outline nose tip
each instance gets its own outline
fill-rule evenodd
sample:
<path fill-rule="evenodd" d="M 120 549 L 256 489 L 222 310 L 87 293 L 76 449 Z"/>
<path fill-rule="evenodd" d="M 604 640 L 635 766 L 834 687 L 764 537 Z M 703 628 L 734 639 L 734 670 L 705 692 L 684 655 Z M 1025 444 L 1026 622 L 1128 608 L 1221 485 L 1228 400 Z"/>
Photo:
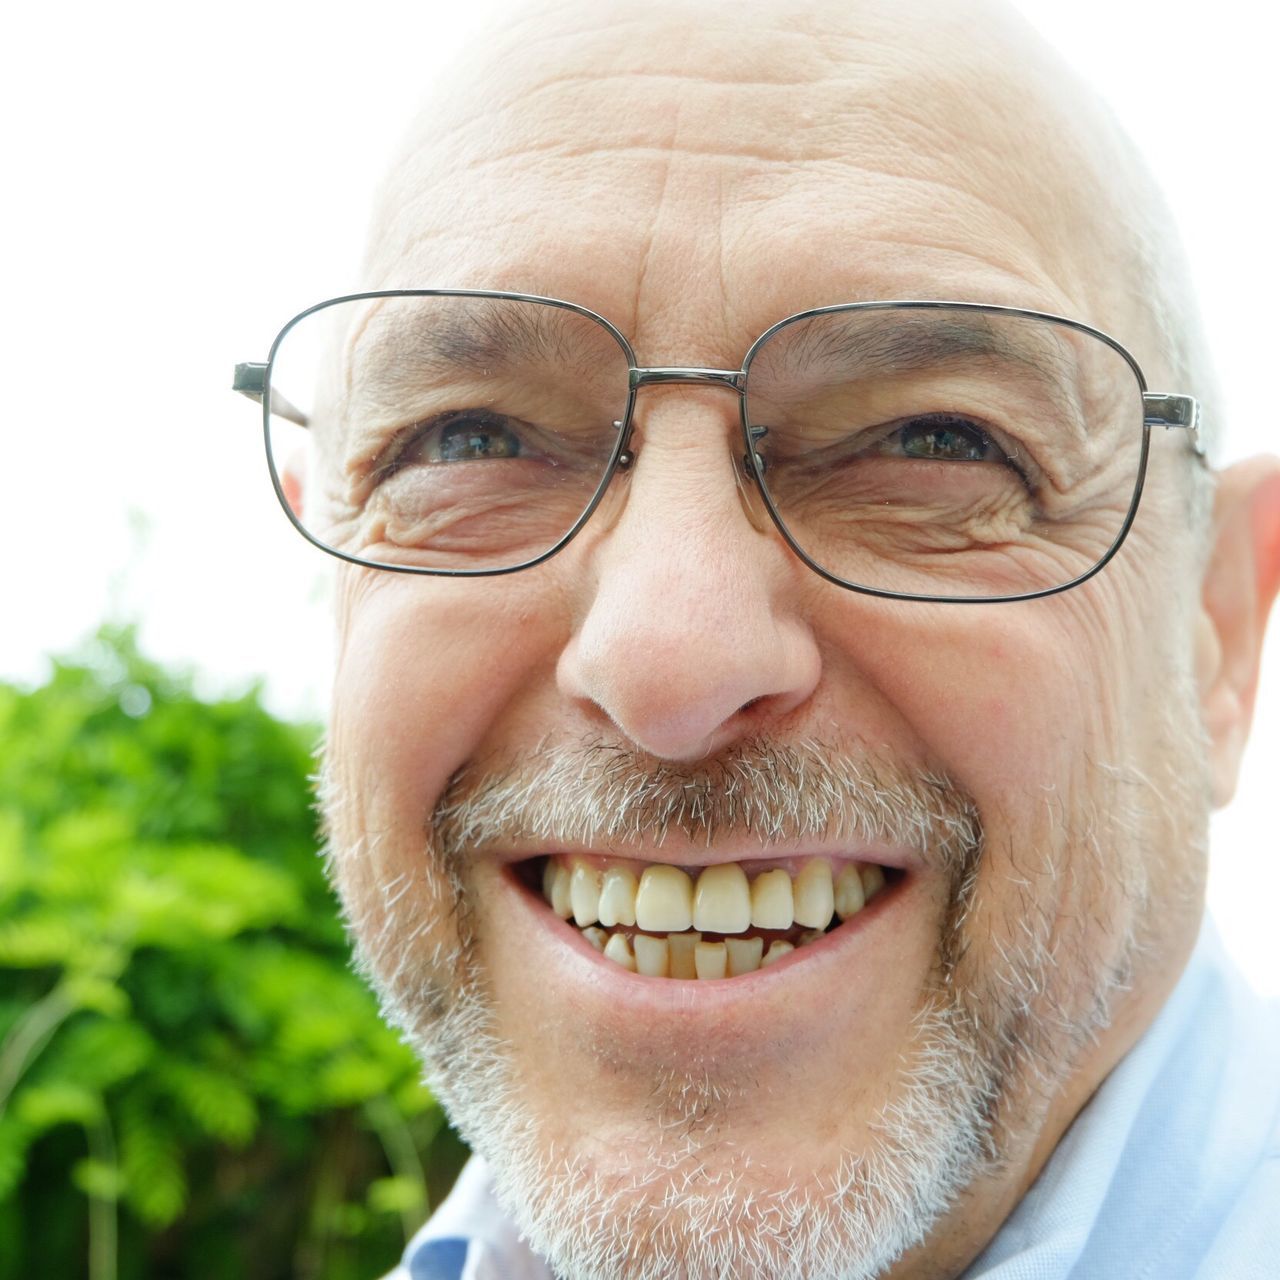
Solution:
<path fill-rule="evenodd" d="M 669 625 L 639 625 L 617 616 L 617 628 L 597 626 L 575 639 L 562 655 L 560 677 L 565 691 L 596 706 L 635 747 L 660 759 L 683 762 L 704 758 L 789 712 L 806 698 L 816 682 L 816 662 L 808 662 L 804 639 L 776 637 L 774 645 L 742 647 L 727 652 L 723 642 L 736 640 L 722 628 L 694 628 L 677 635 Z"/>

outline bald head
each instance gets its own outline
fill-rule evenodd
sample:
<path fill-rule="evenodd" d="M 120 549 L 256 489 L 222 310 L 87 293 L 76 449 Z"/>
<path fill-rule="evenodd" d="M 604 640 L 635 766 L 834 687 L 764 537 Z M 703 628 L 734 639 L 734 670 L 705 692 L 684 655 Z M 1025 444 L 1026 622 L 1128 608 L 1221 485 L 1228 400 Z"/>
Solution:
<path fill-rule="evenodd" d="M 1154 384 L 1208 395 L 1207 375 L 1177 240 L 1157 191 L 1111 115 L 1016 13 L 1003 4 L 769 3 L 753 6 L 747 24 L 738 5 L 670 3 L 548 4 L 521 10 L 433 90 L 382 193 L 367 263 L 370 286 L 437 284 L 528 289 L 593 303 L 642 342 L 645 315 L 679 313 L 693 348 L 677 351 L 641 350 L 642 359 L 732 361 L 763 326 L 798 308 L 873 297 L 951 297 L 1029 305 L 1076 316 L 1123 336 Z"/>

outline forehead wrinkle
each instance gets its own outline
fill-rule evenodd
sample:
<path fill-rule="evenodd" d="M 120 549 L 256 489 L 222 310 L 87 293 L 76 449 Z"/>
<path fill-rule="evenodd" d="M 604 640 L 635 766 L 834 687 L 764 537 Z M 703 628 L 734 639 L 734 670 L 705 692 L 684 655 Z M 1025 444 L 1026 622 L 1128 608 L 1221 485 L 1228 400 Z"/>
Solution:
<path fill-rule="evenodd" d="M 921 194 L 949 186 L 971 206 L 979 197 L 992 211 L 974 219 L 981 234 L 963 249 L 971 255 L 991 240 L 1021 241 L 1013 269 L 1038 268 L 1033 288 L 1048 279 L 1073 300 L 1066 310 L 1123 336 L 1144 330 L 1142 292 L 1132 286 L 1128 153 L 1117 152 L 1106 116 L 1018 19 L 991 5 L 959 16 L 945 6 L 901 12 L 892 6 L 763 6 L 744 30 L 737 9 L 715 5 L 611 6 L 607 18 L 591 6 L 560 5 L 530 13 L 516 32 L 483 51 L 484 94 L 456 93 L 456 80 L 414 132 L 409 173 L 402 169 L 396 222 L 403 239 L 380 256 L 421 245 L 433 233 L 421 225 L 466 204 L 455 220 L 464 230 L 489 221 L 489 238 L 516 227 L 516 244 L 545 255 L 556 245 L 539 235 L 543 201 L 554 201 L 557 227 L 580 228 L 579 240 L 617 277 L 650 258 L 653 235 L 625 236 L 627 219 L 649 222 L 643 201 L 655 193 L 667 200 L 671 164 L 702 175 L 718 209 L 725 182 L 734 183 L 729 206 L 786 199 L 798 183 L 841 184 L 856 213 L 884 204 L 886 168 L 934 185 L 888 193 L 908 230 Z M 724 245 L 715 246 L 715 227 L 698 227 L 708 250 L 702 272 L 676 272 L 689 286 L 725 275 Z M 486 216 L 486 200 L 502 194 L 497 181 L 533 183 L 532 196 Z M 462 260 L 514 262 L 497 238 Z M 954 197 L 942 207 L 953 241 L 964 233 Z M 993 300 L 954 288 L 901 294 Z M 838 298 L 797 295 L 785 312 Z M 627 310 L 593 295 L 585 299 L 607 315 Z M 679 137 L 670 133 L 671 98 L 682 107 Z M 664 238 L 692 234 L 674 216 Z M 442 176 L 450 189 L 427 205 Z M 589 244 L 612 251 L 604 261 Z"/>
<path fill-rule="evenodd" d="M 978 98 L 1007 97 L 1019 59 L 1010 56 L 1010 34 L 1025 23 L 983 19 L 981 42 L 951 39 L 967 28 L 942 5 L 932 20 L 904 19 L 889 5 L 757 5 L 746 25 L 737 6 L 711 5 L 609 5 L 604 22 L 598 6 L 557 5 L 524 14 L 524 33 L 490 41 L 467 70 L 489 72 L 484 95 L 459 94 L 456 82 L 422 119 L 418 131 L 438 134 L 443 113 L 454 127 L 469 119 L 485 129 L 518 105 L 521 117 L 541 115 L 541 97 L 552 93 L 555 107 L 577 87 L 602 88 L 586 105 L 593 116 L 607 115 L 610 100 L 632 80 L 689 98 L 698 88 L 728 90 L 741 104 L 750 103 L 760 89 L 785 89 L 771 98 L 786 107 L 788 124 L 824 114 L 813 108 L 848 108 L 851 101 L 844 88 L 881 98 L 886 88 L 896 89 L 893 113 L 897 116 L 936 96 L 940 85 L 948 85 L 968 105 Z M 1020 71 L 1021 109 L 1048 95 L 1025 93 L 1035 83 L 1034 69 Z M 981 96 L 974 93 L 976 72 L 984 73 Z M 829 96 L 829 81 L 843 91 Z"/>
<path fill-rule="evenodd" d="M 861 60 L 869 67 L 901 51 L 893 42 L 826 31 L 810 34 L 796 30 L 789 17 L 784 26 L 769 26 L 754 13 L 751 27 L 744 31 L 737 12 L 724 24 L 723 37 L 705 48 L 716 12 L 700 7 L 695 20 L 678 25 L 678 36 L 653 13 L 641 19 L 618 18 L 610 8 L 607 23 L 490 44 L 483 59 L 473 59 L 467 69 L 507 61 L 503 86 L 485 95 L 485 107 L 471 117 L 480 121 L 502 113 L 519 100 L 526 108 L 548 91 L 573 86 L 613 85 L 631 79 L 676 81 L 734 88 L 783 87 L 794 89 L 811 84 L 816 77 L 807 68 L 835 67 L 846 73 L 850 65 Z M 667 56 L 673 50 L 683 56 L 684 68 L 654 67 L 653 58 Z M 624 40 L 627 29 L 635 29 L 637 39 Z M 566 45 L 568 57 L 554 56 Z M 596 70 L 602 61 L 608 65 L 608 71 Z"/>
<path fill-rule="evenodd" d="M 1064 293 L 1044 271 L 1036 249 L 998 209 L 982 209 L 974 195 L 942 185 L 865 170 L 903 205 L 920 205 L 927 194 L 937 192 L 948 213 L 909 235 L 910 222 L 891 235 L 877 233 L 860 209 L 847 210 L 848 221 L 805 219 L 808 184 L 824 185 L 811 174 L 784 188 L 781 196 L 720 170 L 713 175 L 711 217 L 721 234 L 701 237 L 708 259 L 702 276 L 682 275 L 647 312 L 636 291 L 635 267 L 653 237 L 650 228 L 635 221 L 614 224 L 595 207 L 584 210 L 589 216 L 542 225 L 535 220 L 514 239 L 512 223 L 481 207 L 459 219 L 462 229 L 433 225 L 427 218 L 407 218 L 400 224 L 395 279 L 435 283 L 429 264 L 415 272 L 402 270 L 407 262 L 472 262 L 471 272 L 453 283 L 510 289 L 583 303 L 615 322 L 631 341 L 641 363 L 738 365 L 748 346 L 766 328 L 798 310 L 840 302 L 897 298 L 987 302 L 1068 314 L 1083 310 L 1073 291 Z M 802 269 L 757 282 L 734 265 L 769 245 L 768 260 L 799 263 L 825 244 L 814 289 L 798 287 L 809 277 Z M 529 179 L 530 204 L 538 207 L 554 198 L 559 185 L 543 176 Z M 654 152 L 655 173 L 644 185 L 658 187 L 667 156 Z M 964 233 L 977 219 L 994 228 L 979 241 Z M 687 215 L 664 238 L 668 243 L 690 232 Z M 577 268 L 588 260 L 605 268 L 584 273 Z M 557 254 L 557 248 L 571 242 L 576 248 L 572 255 Z M 946 285 L 959 272 L 968 287 Z M 688 317 L 669 330 L 677 309 Z"/>
<path fill-rule="evenodd" d="M 678 110 L 690 139 L 678 148 L 689 156 L 752 160 L 792 168 L 818 163 L 841 164 L 860 172 L 859 153 L 872 144 L 891 143 L 900 159 L 929 160 L 938 140 L 939 113 L 920 109 L 912 97 L 894 104 L 891 120 L 886 116 L 884 96 L 903 78 L 872 66 L 860 67 L 844 62 L 833 75 L 793 80 L 759 81 L 723 80 L 668 70 L 558 77 L 468 117 L 444 121 L 432 114 L 429 133 L 414 139 L 417 156 L 439 151 L 444 159 L 464 160 L 469 173 L 509 160 L 525 162 L 542 157 L 576 159 L 596 155 L 641 156 L 673 146 L 664 125 Z M 625 92 L 584 95 L 575 91 L 591 85 L 624 87 Z M 904 134 L 916 130 L 929 147 L 903 148 Z M 491 144 L 499 134 L 511 140 L 499 150 Z M 805 88 L 804 107 L 797 107 L 796 88 Z"/>
<path fill-rule="evenodd" d="M 859 93 L 881 99 L 887 87 L 903 91 L 894 93 L 895 128 L 916 104 L 935 99 L 941 84 L 956 90 L 966 105 L 974 104 L 973 63 L 990 73 L 1002 65 L 992 52 L 971 47 L 947 48 L 947 59 L 932 62 L 929 48 L 914 50 L 913 44 L 938 45 L 938 34 L 903 41 L 903 21 L 890 23 L 891 40 L 878 40 L 850 30 L 854 18 L 824 10 L 818 23 L 802 6 L 779 14 L 776 27 L 768 6 L 762 6 L 745 29 L 735 8 L 661 6 L 636 18 L 611 6 L 607 23 L 599 23 L 594 12 L 561 6 L 529 15 L 532 20 L 571 16 L 580 29 L 506 40 L 487 47 L 477 69 L 491 72 L 483 95 L 466 95 L 455 85 L 421 117 L 412 142 L 473 126 L 490 139 L 495 121 L 510 126 L 543 119 L 541 99 L 550 93 L 553 119 L 567 97 L 586 97 L 587 120 L 607 119 L 614 96 L 631 97 L 627 89 L 659 87 L 668 96 L 677 92 L 687 103 L 698 88 L 726 90 L 742 105 L 758 100 L 760 90 L 784 89 L 769 96 L 788 108 L 783 114 L 789 126 L 827 114 L 814 108 L 839 108 L 827 118 L 842 122 Z M 982 97 L 1008 98 L 1011 71 L 984 79 Z M 856 16 L 863 25 L 875 22 L 864 3 Z M 726 38 L 708 41 L 721 17 Z M 787 150 L 794 154 L 794 127 L 785 128 Z M 767 116 L 776 125 L 778 114 L 771 100 Z M 575 91 L 582 87 L 605 90 L 585 96 Z M 635 28 L 648 38 L 626 38 Z M 809 88 L 810 95 L 796 95 L 795 88 Z M 611 69 L 603 74 L 596 69 L 603 61 Z M 1038 104 L 1034 97 L 1021 108 Z"/>
<path fill-rule="evenodd" d="M 472 161 L 468 167 L 471 173 L 481 173 L 490 168 L 511 164 L 527 163 L 530 158 L 545 155 L 567 160 L 579 160 L 593 157 L 614 158 L 628 163 L 640 159 L 666 160 L 670 158 L 711 159 L 730 161 L 751 160 L 790 171 L 810 165 L 815 162 L 839 164 L 845 173 L 880 173 L 876 169 L 859 165 L 838 149 L 827 153 L 811 153 L 802 161 L 786 155 L 770 156 L 745 144 L 739 147 L 699 146 L 672 142 L 668 144 L 569 144 L 556 139 L 544 142 L 525 144 Z"/>
<path fill-rule="evenodd" d="M 980 203 L 974 222 L 979 228 L 993 224 L 1002 244 L 1009 240 L 1007 229 L 1016 228 L 1024 245 L 1041 251 L 1046 233 L 1034 215 L 1036 203 L 999 198 L 1023 179 L 1010 172 L 1010 159 L 989 147 L 982 156 L 984 164 L 997 166 L 976 193 L 972 164 L 957 174 L 949 147 L 939 147 L 936 124 L 927 110 L 899 111 L 888 121 L 882 107 L 854 101 L 856 85 L 833 81 L 841 108 L 833 125 L 819 112 L 799 129 L 809 131 L 807 146 L 794 129 L 761 137 L 738 124 L 727 138 L 722 127 L 699 129 L 686 100 L 679 100 L 679 134 L 671 127 L 671 103 L 658 113 L 633 112 L 616 127 L 599 112 L 596 119 L 561 121 L 558 131 L 524 119 L 516 121 L 517 143 L 468 154 L 464 181 L 452 183 L 450 195 L 468 204 L 463 227 L 484 216 L 485 191 L 471 185 L 478 178 L 512 181 L 532 184 L 531 197 L 493 221 L 503 225 L 511 216 L 533 225 L 544 202 L 557 200 L 560 211 L 582 219 L 584 190 L 592 190 L 591 206 L 599 215 L 601 194 L 613 190 L 612 209 L 619 218 L 656 192 L 666 196 L 669 165 L 677 161 L 691 170 L 701 165 L 713 170 L 718 208 L 725 181 L 734 182 L 733 203 L 781 201 L 794 211 L 796 183 L 820 189 L 855 182 L 871 190 L 889 187 L 893 201 L 907 214 L 935 192 L 954 227 L 957 214 L 969 217 Z M 434 234 L 432 213 L 455 200 L 433 201 L 432 189 L 421 187 L 401 205 L 399 222 L 414 243 Z M 902 140 L 918 135 L 929 145 L 909 146 Z M 444 141 L 444 150 L 458 150 L 461 138 Z M 970 225 L 958 228 L 972 242 Z M 643 126 L 629 123 L 643 116 Z"/>
<path fill-rule="evenodd" d="M 789 12 L 778 30 L 764 33 L 757 14 L 750 30 L 743 32 L 736 11 L 726 23 L 727 38 L 706 52 L 716 57 L 700 58 L 715 10 L 680 28 L 681 43 L 668 50 L 673 32 L 651 16 L 639 24 L 651 37 L 628 45 L 620 31 L 628 25 L 611 16 L 608 26 L 575 32 L 488 48 L 482 67 L 494 71 L 483 95 L 450 92 L 423 114 L 411 138 L 413 151 L 427 145 L 478 162 L 471 142 L 481 142 L 481 155 L 500 130 L 521 140 L 509 153 L 529 155 L 555 150 L 565 136 L 630 134 L 639 143 L 655 102 L 679 97 L 686 108 L 705 102 L 716 142 L 689 150 L 720 151 L 725 119 L 733 119 L 735 136 L 760 135 L 769 145 L 742 148 L 793 159 L 803 133 L 826 131 L 830 120 L 842 121 L 859 91 L 880 97 L 890 81 L 902 79 L 902 69 L 891 66 L 903 51 L 890 43 L 822 31 L 817 37 L 796 31 Z M 920 96 L 911 71 L 909 92 L 897 103 L 899 118 Z M 822 153 L 832 160 L 849 151 L 843 138 Z M 638 96 L 647 110 L 629 110 L 630 101 Z M 611 67 L 605 74 L 595 69 L 603 62 Z"/>

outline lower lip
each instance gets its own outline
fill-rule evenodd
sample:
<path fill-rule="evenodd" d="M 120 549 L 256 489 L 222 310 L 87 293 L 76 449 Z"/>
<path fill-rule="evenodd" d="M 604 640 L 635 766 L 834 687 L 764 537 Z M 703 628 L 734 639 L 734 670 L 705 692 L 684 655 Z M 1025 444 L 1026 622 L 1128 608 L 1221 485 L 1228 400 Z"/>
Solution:
<path fill-rule="evenodd" d="M 881 938 L 894 929 L 893 919 L 909 909 L 916 878 L 909 874 L 890 882 L 864 909 L 818 940 L 805 944 L 767 967 L 729 979 L 683 980 L 640 975 L 629 971 L 596 950 L 573 924 L 555 915 L 541 896 L 521 882 L 509 866 L 497 877 L 501 895 L 497 910 L 506 918 L 517 921 L 518 935 L 525 937 L 540 959 L 533 962 L 563 991 L 572 991 L 576 1005 L 600 1002 L 603 1011 L 625 1006 L 629 1017 L 637 1013 L 657 1019 L 725 1016 L 746 1003 L 757 1009 L 761 1001 L 793 991 L 797 983 L 820 984 L 838 979 L 847 985 L 851 976 L 863 971 L 869 980 Z"/>

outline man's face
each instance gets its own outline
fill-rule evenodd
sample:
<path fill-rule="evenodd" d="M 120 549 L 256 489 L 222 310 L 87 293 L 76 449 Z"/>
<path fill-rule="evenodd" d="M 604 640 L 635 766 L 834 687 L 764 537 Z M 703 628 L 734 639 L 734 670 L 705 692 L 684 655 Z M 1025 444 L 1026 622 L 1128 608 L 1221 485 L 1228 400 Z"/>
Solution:
<path fill-rule="evenodd" d="M 716 389 L 650 388 L 636 407 L 636 461 L 580 536 L 547 564 L 506 578 L 439 581 L 344 567 L 326 798 L 336 878 L 371 975 L 427 1057 L 459 1127 L 490 1160 L 522 1226 L 565 1274 L 698 1275 L 875 1274 L 929 1231 L 900 1274 L 962 1265 L 1009 1210 L 1083 1101 L 1149 1018 L 1179 971 L 1198 919 L 1205 788 L 1193 765 L 1192 602 L 1179 584 L 1189 463 L 1176 436 L 1156 441 L 1141 516 L 1120 557 L 1086 586 L 1043 600 L 985 608 L 882 601 L 824 583 L 788 550 L 734 473 L 736 401 Z M 875 12 L 860 32 L 823 45 L 777 24 L 750 33 L 629 24 L 627 41 L 608 29 L 557 30 L 542 57 L 506 55 L 450 98 L 392 182 L 371 255 L 372 287 L 457 286 L 538 292 L 591 306 L 627 333 L 642 363 L 736 368 L 754 336 L 802 308 L 863 299 L 938 297 L 1019 305 L 1089 320 L 1144 351 L 1147 335 L 1103 239 L 1114 199 L 1086 167 L 1064 178 L 1042 152 L 1065 116 L 1006 81 L 1001 59 L 934 30 L 931 44 Z M 701 982 L 637 976 L 603 955 L 547 905 L 540 885 L 547 857 L 600 869 L 737 864 L 751 879 L 767 868 L 881 866 L 886 887 L 840 928 L 755 974 Z"/>

